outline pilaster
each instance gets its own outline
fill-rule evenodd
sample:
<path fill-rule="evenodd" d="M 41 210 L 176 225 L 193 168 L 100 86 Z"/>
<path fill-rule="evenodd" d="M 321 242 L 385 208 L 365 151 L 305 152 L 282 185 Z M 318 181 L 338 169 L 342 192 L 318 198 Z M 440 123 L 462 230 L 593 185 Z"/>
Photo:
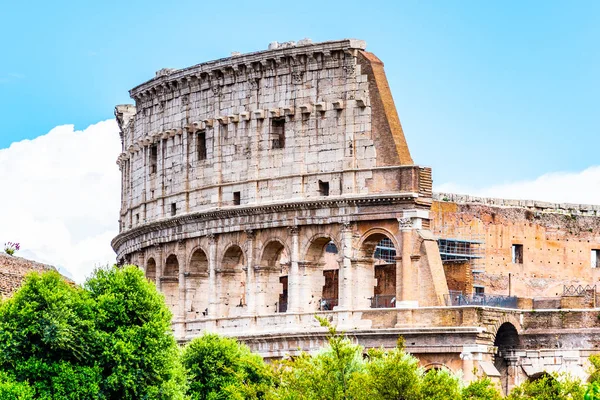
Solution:
<path fill-rule="evenodd" d="M 296 226 L 291 226 L 289 230 L 291 237 L 291 261 L 288 278 L 288 312 L 301 312 L 303 308 L 301 299 L 302 283 L 299 266 L 299 228 Z"/>

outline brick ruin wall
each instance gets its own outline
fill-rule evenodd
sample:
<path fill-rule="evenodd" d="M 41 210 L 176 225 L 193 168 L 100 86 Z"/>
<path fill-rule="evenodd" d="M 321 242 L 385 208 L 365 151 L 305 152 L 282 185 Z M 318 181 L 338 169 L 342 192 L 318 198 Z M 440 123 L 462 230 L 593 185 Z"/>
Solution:
<path fill-rule="evenodd" d="M 436 193 L 431 212 L 432 231 L 440 237 L 449 236 L 466 238 L 475 237 L 484 239 L 484 272 L 473 276 L 475 285 L 483 286 L 487 294 L 509 294 L 509 272 L 511 276 L 512 295 L 541 299 L 563 295 L 563 286 L 598 285 L 600 278 L 600 264 L 595 269 L 592 261 L 593 251 L 600 248 L 600 206 L 592 205 L 562 204 L 534 201 L 496 199 L 441 193 Z M 513 244 L 523 245 L 523 263 L 513 263 L 512 251 Z"/>
<path fill-rule="evenodd" d="M 44 272 L 52 270 L 56 270 L 54 267 L 33 261 L 18 257 L 11 256 L 4 254 L 0 254 L 0 296 L 4 297 L 12 295 L 21 285 L 27 273 L 34 271 L 39 272 Z"/>

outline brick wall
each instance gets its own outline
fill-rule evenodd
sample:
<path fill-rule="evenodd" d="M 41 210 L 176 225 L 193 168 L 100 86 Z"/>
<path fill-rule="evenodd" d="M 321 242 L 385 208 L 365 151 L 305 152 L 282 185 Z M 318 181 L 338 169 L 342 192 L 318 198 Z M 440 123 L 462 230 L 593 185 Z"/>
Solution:
<path fill-rule="evenodd" d="M 26 274 L 33 271 L 42 272 L 51 270 L 55 270 L 55 268 L 51 266 L 33 261 L 18 257 L 11 256 L 4 254 L 0 254 L 0 297 L 9 296 L 20 287 Z"/>

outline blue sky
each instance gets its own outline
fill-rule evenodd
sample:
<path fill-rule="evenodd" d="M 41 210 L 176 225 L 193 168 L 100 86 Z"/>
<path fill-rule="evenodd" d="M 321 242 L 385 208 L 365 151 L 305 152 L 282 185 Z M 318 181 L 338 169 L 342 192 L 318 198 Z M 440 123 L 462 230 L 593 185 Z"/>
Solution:
<path fill-rule="evenodd" d="M 13 142 L 42 135 L 57 125 L 72 124 L 78 129 L 112 117 L 114 104 L 129 102 L 127 90 L 152 76 L 162 67 L 182 67 L 229 55 L 231 51 L 247 52 L 264 49 L 270 41 L 297 40 L 307 36 L 316 41 L 352 37 L 367 40 L 368 49 L 383 59 L 396 103 L 415 161 L 433 167 L 437 183 L 453 182 L 475 186 L 536 177 L 546 172 L 579 170 L 596 163 L 600 139 L 599 116 L 600 70 L 600 1 L 408 1 L 368 2 L 360 1 L 283 3 L 279 1 L 215 2 L 185 1 L 169 4 L 163 1 L 59 1 L 7 2 L 0 7 L 0 40 L 2 52 L 0 67 L 0 149 Z"/>
<path fill-rule="evenodd" d="M 80 282 L 95 266 L 115 261 L 109 241 L 117 234 L 120 174 L 115 162 L 121 147 L 113 114 L 114 105 L 131 102 L 127 90 L 154 76 L 155 71 L 165 67 L 180 68 L 230 55 L 231 51 L 248 52 L 266 49 L 269 42 L 297 40 L 307 37 L 315 41 L 360 37 L 384 63 L 396 104 L 415 162 L 433 167 L 435 190 L 497 197 L 538 199 L 545 201 L 600 204 L 600 120 L 600 1 L 388 1 L 218 2 L 184 1 L 170 4 L 163 1 L 54 1 L 2 2 L 0 8 L 0 188 L 10 188 L 11 196 L 0 196 L 0 242 L 21 242 L 21 256 L 60 266 Z"/>

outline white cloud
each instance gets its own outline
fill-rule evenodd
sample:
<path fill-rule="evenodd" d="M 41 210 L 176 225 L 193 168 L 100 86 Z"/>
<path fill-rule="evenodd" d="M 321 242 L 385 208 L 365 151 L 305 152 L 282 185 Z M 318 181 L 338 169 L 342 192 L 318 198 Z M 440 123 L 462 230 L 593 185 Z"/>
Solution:
<path fill-rule="evenodd" d="M 447 183 L 436 186 L 434 189 L 439 192 L 466 194 L 484 197 L 493 197 L 511 199 L 522 199 L 552 202 L 583 204 L 600 204 L 600 166 L 593 166 L 579 172 L 557 172 L 545 174 L 533 180 L 528 180 L 499 184 L 494 184 L 487 187 L 477 188 Z"/>
<path fill-rule="evenodd" d="M 74 125 L 57 126 L 47 134 L 34 139 L 14 143 L 7 149 L 0 149 L 0 246 L 8 241 L 19 242 L 21 246 L 20 256 L 47 263 L 68 271 L 77 282 L 82 282 L 96 266 L 114 262 L 115 256 L 110 246 L 110 240 L 117 234 L 120 196 L 120 174 L 115 161 L 121 150 L 117 124 L 111 119 L 90 126 L 82 131 L 74 131 Z"/>

